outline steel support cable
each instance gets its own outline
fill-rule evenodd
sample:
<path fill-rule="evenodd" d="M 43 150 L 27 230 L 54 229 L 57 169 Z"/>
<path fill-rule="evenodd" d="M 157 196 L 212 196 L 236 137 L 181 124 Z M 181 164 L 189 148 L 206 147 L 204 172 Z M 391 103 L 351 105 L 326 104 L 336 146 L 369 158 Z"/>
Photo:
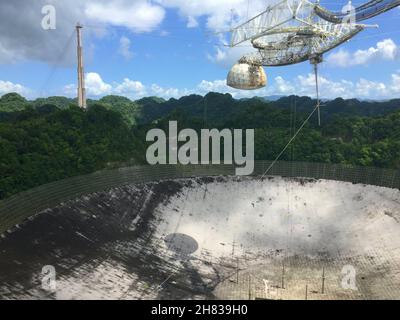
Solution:
<path fill-rule="evenodd" d="M 316 106 L 306 119 L 302 124 L 298 130 L 296 131 L 295 135 L 291 138 L 287 144 L 278 155 L 261 177 L 261 179 L 264 178 L 271 169 L 276 163 L 291 144 L 302 130 L 312 116 L 317 110 L 320 106 L 318 103 Z"/>
<path fill-rule="evenodd" d="M 308 122 L 313 115 L 320 107 L 321 106 L 319 100 L 318 100 L 316 105 L 315 107 L 299 128 L 286 145 L 278 155 L 261 177 L 260 179 L 263 179 L 268 173 L 280 158 L 287 149 L 296 138 L 301 131 Z"/>
<path fill-rule="evenodd" d="M 291 198 L 293 194 L 293 187 L 288 181 L 287 186 L 288 203 L 287 212 L 287 222 L 286 245 L 287 245 L 282 264 L 282 270 L 281 281 L 282 281 L 281 285 L 282 289 L 285 289 L 285 264 L 291 266 L 290 261 L 289 250 L 292 246 L 293 240 L 293 216 L 292 212 L 293 208 L 292 200 Z M 296 95 L 291 100 L 291 120 L 290 136 L 296 132 Z M 293 161 L 294 155 L 294 149 L 292 144 L 291 157 L 291 161 Z M 293 170 L 293 162 L 290 165 L 290 173 L 292 176 Z"/>
<path fill-rule="evenodd" d="M 261 177 L 261 179 L 265 177 L 266 175 L 272 168 L 276 163 L 291 144 L 296 138 L 301 131 L 308 122 L 315 112 L 316 111 L 318 111 L 318 122 L 319 126 L 321 125 L 320 108 L 321 106 L 319 94 L 318 68 L 318 63 L 322 61 L 322 57 L 321 56 L 317 56 L 311 59 L 311 61 L 314 67 L 315 80 L 316 86 L 316 96 L 317 102 L 315 107 L 293 136 L 271 164 Z"/>
<path fill-rule="evenodd" d="M 67 40 L 67 41 L 54 64 L 50 71 L 48 76 L 39 90 L 39 93 L 43 93 L 43 92 L 45 88 L 53 77 L 57 70 L 59 65 L 64 59 L 69 47 L 70 47 L 75 31 L 75 29 L 70 35 Z"/>
<path fill-rule="evenodd" d="M 317 104 L 318 118 L 318 125 L 321 126 L 321 122 L 320 107 L 319 87 L 318 72 L 318 63 L 314 63 L 314 72 L 315 76 L 316 92 Z"/>

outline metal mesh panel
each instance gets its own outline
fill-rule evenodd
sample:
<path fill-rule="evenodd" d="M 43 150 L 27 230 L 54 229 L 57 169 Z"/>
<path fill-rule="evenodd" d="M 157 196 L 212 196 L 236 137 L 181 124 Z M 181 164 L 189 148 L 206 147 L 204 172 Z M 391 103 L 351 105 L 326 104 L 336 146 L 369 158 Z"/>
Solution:
<path fill-rule="evenodd" d="M 216 176 L 220 175 L 229 176 L 235 175 L 235 165 L 190 165 L 186 166 L 176 165 L 160 165 L 158 166 L 142 166 L 124 167 L 100 171 L 92 174 L 70 178 L 50 183 L 13 196 L 0 202 L 0 233 L 5 231 L 28 218 L 44 210 L 58 205 L 63 202 L 77 198 L 84 195 L 110 189 L 121 185 L 142 183 L 161 180 L 207 176 Z M 367 184 L 391 188 L 400 189 L 400 171 L 367 167 L 358 167 L 347 165 L 298 162 L 277 162 L 267 174 L 271 176 L 298 177 L 333 180 Z M 271 161 L 256 161 L 253 176 L 261 176 L 270 165 Z"/>

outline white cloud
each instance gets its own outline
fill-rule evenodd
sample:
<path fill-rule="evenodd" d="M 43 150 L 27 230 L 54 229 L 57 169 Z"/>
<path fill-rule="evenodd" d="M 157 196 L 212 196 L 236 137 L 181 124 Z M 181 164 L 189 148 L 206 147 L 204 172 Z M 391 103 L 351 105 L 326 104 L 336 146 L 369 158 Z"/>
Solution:
<path fill-rule="evenodd" d="M 8 30 L 0 34 L 0 63 L 18 62 L 22 60 L 39 61 L 54 64 L 72 65 L 75 61 L 75 49 L 73 45 L 66 46 L 71 40 L 74 24 L 78 21 L 89 26 L 93 25 L 97 27 L 85 29 L 85 46 L 90 43 L 92 35 L 104 36 L 108 27 L 112 26 L 123 27 L 136 33 L 156 31 L 161 25 L 165 18 L 167 9 L 175 9 L 187 22 L 187 27 L 194 28 L 200 25 L 200 21 L 206 21 L 206 27 L 212 31 L 227 31 L 230 27 L 265 9 L 267 5 L 264 0 L 252 0 L 249 7 L 249 0 L 106 0 L 70 0 L 66 1 L 56 0 L 50 1 L 55 7 L 57 14 L 56 30 L 44 31 L 41 27 L 42 14 L 40 9 L 49 3 L 49 0 L 34 0 L 30 6 L 26 6 L 26 0 L 15 0 L 11 1 L 0 1 L 0 30 Z M 245 51 L 242 48 L 238 50 L 221 49 L 216 56 L 215 62 L 229 64 L 238 59 Z M 226 41 L 220 36 L 221 45 Z M 168 34 L 162 30 L 158 31 L 163 35 Z M 267 3 L 271 4 L 277 0 L 272 0 Z"/>
<path fill-rule="evenodd" d="M 389 93 L 385 84 L 384 83 L 372 81 L 361 78 L 355 85 L 356 93 L 357 96 L 366 97 L 383 97 L 388 96 Z"/>
<path fill-rule="evenodd" d="M 177 9 L 181 15 L 188 20 L 187 26 L 192 27 L 197 26 L 200 17 L 204 17 L 206 21 L 206 27 L 214 32 L 227 32 L 230 28 L 263 11 L 266 7 L 280 1 L 278 0 L 253 0 L 250 2 L 247 0 L 200 0 L 196 1 L 180 0 L 157 0 L 155 1 L 164 7 Z M 236 62 L 240 57 L 247 53 L 256 51 L 252 47 L 245 43 L 240 47 L 230 48 L 224 47 L 227 43 L 226 34 L 219 34 L 217 39 L 218 45 L 213 53 L 208 53 L 207 58 L 211 61 L 220 64 L 225 67 L 230 66 Z"/>
<path fill-rule="evenodd" d="M 199 25 L 197 20 L 194 17 L 190 16 L 188 18 L 187 27 L 190 28 L 195 28 L 199 26 L 197 25 Z"/>
<path fill-rule="evenodd" d="M 180 97 L 194 93 L 193 91 L 186 89 L 180 89 L 169 87 L 165 88 L 160 86 L 156 84 L 152 84 L 149 89 L 149 96 L 155 96 L 167 99 L 172 98 L 180 98 Z"/>
<path fill-rule="evenodd" d="M 201 91 L 206 92 L 214 91 L 217 92 L 225 91 L 229 91 L 232 89 L 226 85 L 226 81 L 224 80 L 218 80 L 210 81 L 202 80 L 198 87 Z"/>
<path fill-rule="evenodd" d="M 400 93 L 400 72 L 391 75 L 391 79 L 386 83 L 373 81 L 362 78 L 354 82 L 342 79 L 342 80 L 335 81 L 319 75 L 320 94 L 322 98 L 333 99 L 338 97 L 349 98 L 374 99 L 383 99 L 398 98 Z M 224 80 L 207 81 L 203 80 L 194 91 L 201 94 L 204 94 L 210 91 L 225 93 L 229 93 L 236 98 L 243 98 L 257 96 L 282 95 L 294 95 L 316 97 L 315 80 L 315 75 L 311 73 L 306 75 L 299 75 L 292 79 L 285 79 L 281 76 L 276 77 L 264 88 L 252 91 L 246 91 L 238 90 L 228 87 Z"/>
<path fill-rule="evenodd" d="M 226 85 L 226 80 L 216 80 L 212 81 L 202 80 L 196 87 L 192 92 L 203 95 L 207 94 L 208 92 L 212 92 L 227 93 L 231 94 L 235 98 L 250 98 L 256 96 L 261 96 L 261 97 L 274 94 L 276 88 L 268 86 L 264 88 L 256 90 L 241 90 L 232 88 Z"/>
<path fill-rule="evenodd" d="M 123 95 L 142 96 L 146 95 L 146 89 L 144 85 L 139 81 L 134 81 L 127 78 L 125 78 L 121 84 L 118 84 L 114 86 L 113 91 L 115 94 Z"/>
<path fill-rule="evenodd" d="M 160 6 L 151 1 L 143 0 L 130 1 L 126 0 L 112 0 L 110 1 L 90 1 L 86 6 L 85 13 L 88 18 L 92 20 L 101 22 L 115 26 L 119 26 L 126 27 L 135 32 L 148 32 L 154 30 L 163 20 L 165 16 L 165 10 Z"/>
<path fill-rule="evenodd" d="M 225 68 L 230 68 L 234 64 L 244 55 L 255 51 L 255 49 L 245 45 L 231 48 L 226 46 L 226 42 L 222 40 L 218 40 L 220 41 L 220 46 L 215 46 L 215 52 L 212 54 L 208 53 L 207 56 L 208 60 L 218 64 Z"/>
<path fill-rule="evenodd" d="M 142 82 L 133 80 L 126 78 L 120 83 L 114 82 L 111 84 L 104 81 L 98 73 L 90 72 L 85 75 L 85 83 L 87 95 L 90 98 L 96 98 L 112 94 L 124 96 L 134 100 L 137 99 L 148 96 L 156 96 L 164 98 L 169 98 L 173 97 L 177 98 L 195 92 L 186 89 L 166 88 L 160 86 L 156 84 L 146 87 Z M 63 87 L 63 94 L 67 95 L 71 97 L 75 97 L 77 93 L 77 89 L 75 84 L 69 84 Z"/>
<path fill-rule="evenodd" d="M 352 58 L 351 54 L 347 51 L 342 49 L 340 49 L 336 52 L 332 52 L 334 53 L 329 54 L 326 60 L 330 65 L 334 66 L 345 67 L 350 65 L 350 62 L 352 62 Z"/>
<path fill-rule="evenodd" d="M 4 31 L 0 33 L 0 63 L 11 63 L 25 60 L 34 61 L 40 61 L 52 64 L 63 65 L 72 65 L 75 61 L 75 48 L 73 44 L 74 24 L 79 21 L 84 25 L 95 26 L 94 28 L 86 28 L 84 38 L 85 47 L 89 45 L 92 35 L 104 36 L 107 27 L 114 26 L 126 28 L 135 33 L 155 31 L 165 18 L 165 9 L 154 1 L 142 0 L 70 0 L 66 1 L 58 0 L 36 0 L 27 5 L 25 0 L 14 0 L 12 1 L 0 1 L 0 30 Z M 43 6 L 50 3 L 56 7 L 56 29 L 46 31 L 42 29 L 41 22 L 44 16 L 41 12 Z"/>
<path fill-rule="evenodd" d="M 21 60 L 21 53 L 17 50 L 13 50 L 12 48 L 8 48 L 7 45 L 3 44 L 0 36 L 0 64 L 3 63 L 13 63 L 19 60 Z"/>
<path fill-rule="evenodd" d="M 205 21 L 206 27 L 212 31 L 227 31 L 232 25 L 236 25 L 278 1 L 252 0 L 249 5 L 249 0 L 98 0 L 70 0 L 66 1 L 56 0 L 50 1 L 57 9 L 57 29 L 46 32 L 40 27 L 42 18 L 41 9 L 49 0 L 34 0 L 30 6 L 26 6 L 26 0 L 14 0 L 12 1 L 0 1 L 0 28 L 7 31 L 0 34 L 0 63 L 7 63 L 25 60 L 42 61 L 53 64 L 71 64 L 75 62 L 75 49 L 73 45 L 65 49 L 76 21 L 80 21 L 84 24 L 102 26 L 106 28 L 110 26 L 115 26 L 127 28 L 133 32 L 149 32 L 157 30 L 164 20 L 168 9 L 177 10 L 187 23 L 187 27 L 192 28 L 199 26 L 201 21 Z M 328 60 L 334 65 L 343 66 L 366 64 L 376 59 L 393 60 L 399 56 L 398 46 L 389 38 L 378 43 L 375 47 L 350 53 L 344 50 L 340 50 L 328 56 Z M 218 37 L 219 45 L 212 54 L 208 54 L 209 60 L 225 65 L 231 65 L 244 54 L 254 51 L 252 47 L 223 48 L 227 41 L 226 34 Z M 89 42 L 92 34 L 99 34 L 105 29 L 85 29 L 85 45 Z M 167 33 L 160 30 L 161 35 Z M 124 51 L 130 56 L 129 51 Z"/>
<path fill-rule="evenodd" d="M 227 52 L 223 50 L 222 50 L 218 47 L 217 46 L 215 56 L 209 55 L 208 56 L 209 60 L 216 62 L 220 62 L 226 60 L 227 56 Z"/>
<path fill-rule="evenodd" d="M 353 84 L 352 82 L 343 80 L 339 81 L 333 81 L 326 78 L 322 76 L 319 76 L 319 84 L 321 95 L 325 98 L 331 98 L 342 97 L 346 98 L 350 97 L 352 90 Z M 299 75 L 293 85 L 293 88 L 295 88 L 294 92 L 299 92 L 301 95 L 314 96 L 316 95 L 315 75 L 311 73 L 306 76 Z"/>
<path fill-rule="evenodd" d="M 120 43 L 119 52 L 124 58 L 128 60 L 132 58 L 133 57 L 133 53 L 131 50 L 131 43 L 130 39 L 124 36 L 123 35 L 120 39 Z"/>
<path fill-rule="evenodd" d="M 111 94 L 112 90 L 112 86 L 109 84 L 105 83 L 99 74 L 91 72 L 92 73 L 87 73 L 85 76 L 85 81 L 86 91 L 88 96 L 97 96 Z"/>
<path fill-rule="evenodd" d="M 392 82 L 390 86 L 390 90 L 393 92 L 400 94 L 400 73 L 396 73 L 398 74 L 392 74 Z"/>
<path fill-rule="evenodd" d="M 279 76 L 275 78 L 275 82 L 277 89 L 277 90 L 279 93 L 280 94 L 289 94 L 293 93 L 295 89 L 291 83 L 289 82 L 291 81 L 287 81 L 280 76 Z"/>
<path fill-rule="evenodd" d="M 315 81 L 314 74 L 300 75 L 291 79 L 286 79 L 281 76 L 274 77 L 265 88 L 250 91 L 234 89 L 226 85 L 226 80 L 220 79 L 211 81 L 207 80 L 203 80 L 195 86 L 191 88 L 182 88 L 164 87 L 157 84 L 152 84 L 148 86 L 139 81 L 126 78 L 120 83 L 115 82 L 111 84 L 105 82 L 99 74 L 91 72 L 86 75 L 86 81 L 87 93 L 89 97 L 96 98 L 110 94 L 115 94 L 125 96 L 133 100 L 148 96 L 158 96 L 166 99 L 173 98 L 179 98 L 186 95 L 193 94 L 205 95 L 209 92 L 229 93 L 236 98 L 248 98 L 256 96 L 285 95 L 294 95 L 315 97 Z M 387 99 L 399 97 L 400 93 L 400 71 L 392 74 L 390 79 L 386 83 L 382 82 L 373 81 L 362 78 L 354 82 L 342 79 L 335 81 L 322 76 L 319 77 L 320 91 L 321 98 L 333 99 L 338 97 L 347 98 L 376 99 Z M 64 94 L 75 97 L 76 95 L 76 85 L 68 85 L 64 87 Z"/>
<path fill-rule="evenodd" d="M 321 97 L 326 98 L 333 99 L 338 97 L 349 98 L 374 99 L 383 99 L 398 98 L 400 93 L 400 72 L 391 75 L 391 78 L 385 83 L 383 82 L 373 81 L 362 78 L 354 82 L 342 79 L 338 81 L 331 80 L 322 76 L 319 77 L 320 91 Z M 315 76 L 311 73 L 307 75 L 299 75 L 292 81 L 286 81 L 278 77 L 275 79 L 276 83 L 271 86 L 275 88 L 277 94 L 292 94 L 310 96 L 315 97 Z M 280 85 L 283 80 L 285 85 L 283 87 Z"/>
<path fill-rule="evenodd" d="M 252 0 L 249 4 L 249 0 L 197 0 L 193 1 L 183 0 L 157 0 L 155 1 L 164 7 L 178 9 L 179 13 L 188 20 L 195 19 L 202 16 L 206 16 L 206 23 L 208 28 L 217 31 L 225 30 L 231 27 L 231 22 L 236 23 L 254 15 L 266 9 L 266 6 L 276 2 L 279 0 L 270 0 L 267 5 L 265 0 Z"/>
<path fill-rule="evenodd" d="M 32 91 L 28 88 L 20 84 L 16 84 L 12 82 L 0 80 L 0 96 L 1 96 L 8 93 L 15 92 L 21 95 L 26 96 L 30 95 Z"/>
<path fill-rule="evenodd" d="M 332 53 L 327 57 L 327 61 L 330 65 L 342 67 L 346 67 L 360 65 L 364 65 L 381 60 L 392 61 L 398 59 L 400 56 L 400 50 L 397 44 L 391 39 L 386 39 L 377 43 L 376 47 L 371 47 L 366 50 L 358 50 L 352 53 L 345 50 L 341 49 L 336 52 Z"/>
<path fill-rule="evenodd" d="M 235 97 L 250 97 L 256 95 L 255 92 L 243 91 L 238 90 L 228 87 L 225 80 L 219 80 L 209 81 L 203 80 L 198 85 L 191 89 L 183 88 L 163 87 L 157 84 L 153 84 L 146 86 L 141 82 L 126 78 L 120 83 L 115 82 L 111 84 L 104 81 L 98 73 L 90 72 L 85 75 L 85 83 L 87 95 L 90 98 L 98 98 L 106 95 L 113 94 L 125 96 L 133 100 L 148 96 L 155 96 L 167 99 L 172 98 L 179 98 L 186 95 L 195 94 L 199 94 L 204 95 L 211 91 L 225 93 L 230 93 Z M 63 94 L 67 95 L 71 97 L 75 97 L 77 92 L 75 84 L 69 84 L 63 87 Z"/>

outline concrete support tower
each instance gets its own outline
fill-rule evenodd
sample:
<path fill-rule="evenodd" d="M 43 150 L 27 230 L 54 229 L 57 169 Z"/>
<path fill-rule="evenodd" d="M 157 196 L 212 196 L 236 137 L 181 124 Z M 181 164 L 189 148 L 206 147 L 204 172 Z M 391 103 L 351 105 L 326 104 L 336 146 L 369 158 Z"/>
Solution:
<path fill-rule="evenodd" d="M 76 25 L 77 39 L 77 47 L 78 69 L 78 103 L 79 107 L 86 109 L 87 105 L 86 104 L 86 97 L 85 88 L 84 77 L 83 56 L 82 43 L 81 30 L 83 27 L 79 23 Z"/>

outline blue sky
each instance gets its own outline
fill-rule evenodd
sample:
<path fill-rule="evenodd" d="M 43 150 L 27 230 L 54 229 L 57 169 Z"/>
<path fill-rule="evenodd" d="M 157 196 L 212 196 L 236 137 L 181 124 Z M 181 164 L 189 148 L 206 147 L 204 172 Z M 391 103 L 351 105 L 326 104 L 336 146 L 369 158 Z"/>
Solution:
<path fill-rule="evenodd" d="M 251 0 L 156 0 L 152 1 L 140 0 L 95 0 L 81 1 L 35 0 L 29 4 L 22 0 L 0 2 L 0 95 L 12 91 L 16 91 L 30 98 L 53 95 L 64 95 L 74 97 L 76 92 L 75 39 L 71 38 L 76 20 L 84 23 L 85 67 L 88 93 L 91 98 L 98 98 L 107 94 L 119 94 L 134 99 L 154 95 L 166 98 L 177 97 L 192 93 L 204 94 L 210 91 L 228 92 L 237 97 L 296 94 L 314 95 L 312 68 L 308 62 L 286 67 L 265 67 L 269 82 L 266 88 L 256 91 L 241 91 L 228 88 L 225 84 L 226 75 L 233 64 L 247 48 L 231 49 L 224 46 L 221 31 L 227 31 L 233 13 L 238 20 L 261 11 L 271 1 Z M 400 9 L 396 8 L 365 23 L 379 25 L 379 29 L 369 28 L 347 43 L 325 55 L 325 61 L 321 66 L 321 95 L 331 99 L 338 96 L 377 99 L 400 97 Z M 49 4 L 56 8 L 56 30 L 43 30 L 40 25 L 43 18 L 42 7 Z M 321 0 L 322 4 L 331 9 L 341 9 L 347 1 Z"/>

